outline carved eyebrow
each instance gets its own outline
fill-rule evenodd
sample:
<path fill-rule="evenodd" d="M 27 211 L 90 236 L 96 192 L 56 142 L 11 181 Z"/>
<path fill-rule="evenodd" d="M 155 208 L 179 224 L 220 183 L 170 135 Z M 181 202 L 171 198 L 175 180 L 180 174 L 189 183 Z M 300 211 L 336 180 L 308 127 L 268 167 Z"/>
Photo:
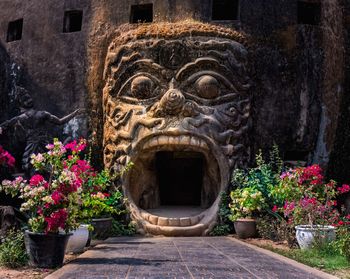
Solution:
<path fill-rule="evenodd" d="M 112 74 L 114 79 L 118 78 L 117 77 L 121 78 L 132 71 L 139 70 L 150 70 L 156 71 L 156 74 L 161 75 L 161 73 L 165 68 L 160 65 L 156 63 L 151 59 L 141 59 L 134 61 L 131 64 L 129 59 L 124 60 L 122 59 L 121 63 L 116 67 L 117 66 L 112 66 Z"/>
<path fill-rule="evenodd" d="M 208 67 L 208 66 L 212 66 L 211 70 L 212 69 L 218 69 L 218 71 L 226 74 L 227 75 L 232 74 L 232 71 L 221 63 L 216 59 L 211 57 L 200 57 L 202 58 L 198 58 L 193 62 L 189 63 L 184 66 L 177 72 L 176 76 L 176 80 L 180 81 L 184 79 L 187 75 L 187 73 L 192 71 L 194 69 L 203 68 L 203 66 Z"/>

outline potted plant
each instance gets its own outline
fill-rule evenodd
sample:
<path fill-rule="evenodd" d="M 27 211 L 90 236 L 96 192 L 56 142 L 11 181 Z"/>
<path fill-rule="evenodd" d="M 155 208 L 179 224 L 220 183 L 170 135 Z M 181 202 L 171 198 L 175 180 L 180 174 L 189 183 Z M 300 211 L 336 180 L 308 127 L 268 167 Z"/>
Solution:
<path fill-rule="evenodd" d="M 276 191 L 286 188 L 295 190 L 288 193 L 282 210 L 289 222 L 294 224 L 296 231 L 296 237 L 300 248 L 305 249 L 311 248 L 315 244 L 322 244 L 334 240 L 336 236 L 335 231 L 335 227 L 331 224 L 336 224 L 339 217 L 339 213 L 335 207 L 337 203 L 335 199 L 337 194 L 336 182 L 332 180 L 327 183 L 325 183 L 321 167 L 317 165 L 312 166 L 297 168 L 289 170 L 281 175 L 281 182 Z M 338 192 L 343 191 L 347 185 L 338 188 Z"/>
<path fill-rule="evenodd" d="M 111 193 L 97 191 L 99 192 L 85 193 L 83 194 L 83 198 L 81 215 L 84 220 L 90 220 L 91 224 L 93 228 L 92 237 L 99 239 L 103 239 L 107 238 L 112 227 L 113 216 L 120 215 L 126 211 L 120 206 L 123 204 L 123 197 L 122 193 L 118 190 Z"/>
<path fill-rule="evenodd" d="M 234 221 L 234 225 L 237 235 L 241 238 L 255 237 L 257 234 L 255 217 L 268 207 L 269 199 L 268 193 L 279 178 L 278 174 L 282 167 L 282 162 L 279 157 L 278 148 L 275 144 L 270 154 L 270 162 L 268 163 L 264 161 L 261 149 L 256 155 L 256 167 L 247 169 L 237 169 L 233 171 L 231 182 L 235 190 L 230 193 L 231 201 L 230 206 L 231 212 L 230 219 Z"/>
<path fill-rule="evenodd" d="M 133 162 L 129 162 L 121 171 L 112 174 L 107 170 L 103 170 L 99 173 L 90 167 L 86 167 L 82 173 L 83 186 L 82 189 L 82 202 L 81 209 L 79 213 L 79 218 L 85 222 L 91 224 L 92 228 L 92 237 L 99 239 L 103 239 L 107 238 L 112 227 L 113 216 L 115 217 L 125 212 L 123 193 L 117 189 L 113 188 L 114 184 L 113 183 L 117 178 L 121 176 L 133 166 Z"/>
<path fill-rule="evenodd" d="M 21 206 L 21 211 L 27 212 L 29 216 L 28 229 L 25 233 L 26 239 L 26 249 L 29 255 L 30 264 L 34 266 L 41 267 L 54 268 L 62 265 L 67 242 L 72 230 L 76 229 L 79 225 L 77 219 L 81 201 L 82 181 L 74 166 L 80 160 L 79 156 L 80 152 L 84 150 L 86 144 L 85 140 L 80 140 L 73 150 L 62 144 L 58 139 L 55 139 L 53 144 L 48 144 L 46 153 L 32 154 L 31 161 L 36 171 L 41 171 L 31 177 L 29 181 L 21 177 L 17 177 L 14 181 L 4 180 L 2 183 L 1 189 L 14 196 L 18 194 L 25 201 Z"/>
<path fill-rule="evenodd" d="M 229 205 L 231 212 L 229 216 L 230 220 L 234 222 L 234 227 L 237 234 L 239 238 L 249 238 L 256 237 L 257 233 L 255 216 L 264 208 L 266 207 L 266 203 L 264 197 L 260 191 L 253 187 L 249 187 L 245 188 L 239 188 L 235 190 L 230 193 L 231 201 L 230 205 Z"/>

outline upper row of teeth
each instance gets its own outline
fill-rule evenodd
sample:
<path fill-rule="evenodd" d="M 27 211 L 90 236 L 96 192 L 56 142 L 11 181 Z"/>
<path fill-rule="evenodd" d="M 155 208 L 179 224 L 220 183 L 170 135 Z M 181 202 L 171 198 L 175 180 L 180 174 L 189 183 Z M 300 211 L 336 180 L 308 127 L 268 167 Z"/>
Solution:
<path fill-rule="evenodd" d="M 147 149 L 158 146 L 165 145 L 182 145 L 199 147 L 206 150 L 209 150 L 207 143 L 203 140 L 196 137 L 189 136 L 185 135 L 181 136 L 175 136 L 177 137 L 171 136 L 161 136 L 155 137 L 150 140 L 145 144 L 143 148 Z"/>

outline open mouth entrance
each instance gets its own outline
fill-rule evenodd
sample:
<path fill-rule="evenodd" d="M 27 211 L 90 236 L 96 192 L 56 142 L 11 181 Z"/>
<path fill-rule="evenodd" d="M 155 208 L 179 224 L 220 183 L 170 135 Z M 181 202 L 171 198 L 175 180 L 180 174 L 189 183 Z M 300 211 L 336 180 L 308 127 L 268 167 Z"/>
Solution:
<path fill-rule="evenodd" d="M 183 226 L 185 224 L 192 225 L 199 220 L 199 216 L 213 205 L 219 194 L 221 182 L 219 165 L 215 157 L 211 152 L 207 144 L 201 139 L 197 137 L 187 136 L 165 136 L 161 136 L 152 138 L 141 145 L 133 157 L 134 166 L 127 175 L 126 193 L 132 204 L 137 207 L 145 220 L 153 224 L 158 224 L 156 220 L 159 216 L 162 224 L 167 224 L 170 226 L 176 226 L 181 218 Z M 191 222 L 188 221 L 187 217 L 191 217 Z"/>
<path fill-rule="evenodd" d="M 201 195 L 203 180 L 203 173 L 204 159 L 201 153 L 197 152 L 181 152 L 161 151 L 156 153 L 156 170 L 159 188 L 160 200 L 160 206 L 201 206 Z"/>

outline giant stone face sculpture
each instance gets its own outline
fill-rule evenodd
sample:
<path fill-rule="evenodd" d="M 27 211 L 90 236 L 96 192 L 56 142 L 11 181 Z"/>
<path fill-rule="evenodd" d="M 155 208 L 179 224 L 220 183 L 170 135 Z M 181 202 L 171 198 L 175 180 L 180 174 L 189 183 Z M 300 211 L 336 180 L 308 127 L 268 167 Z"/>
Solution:
<path fill-rule="evenodd" d="M 221 193 L 227 187 L 232 169 L 246 163 L 249 153 L 249 147 L 246 136 L 249 124 L 250 99 L 248 92 L 249 85 L 246 70 L 247 49 L 234 38 L 239 36 L 231 31 L 231 36 L 216 27 L 201 24 L 179 25 L 173 24 L 170 32 L 162 36 L 159 29 L 167 27 L 148 24 L 147 31 L 141 27 L 131 30 L 122 38 L 118 38 L 110 45 L 105 66 L 105 85 L 103 94 L 104 116 L 104 165 L 112 170 L 120 170 L 129 160 L 135 164 L 122 180 L 122 186 L 125 194 L 128 199 L 132 217 L 145 232 L 153 234 L 174 235 L 204 235 L 215 225 Z"/>

